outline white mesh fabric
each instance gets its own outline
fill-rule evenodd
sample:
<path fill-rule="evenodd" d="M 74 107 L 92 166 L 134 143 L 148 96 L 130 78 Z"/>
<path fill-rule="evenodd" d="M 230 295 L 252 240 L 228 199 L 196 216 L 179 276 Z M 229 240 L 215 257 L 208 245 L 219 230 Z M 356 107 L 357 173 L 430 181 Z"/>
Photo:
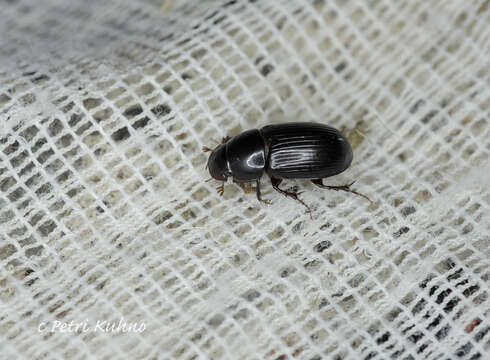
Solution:
<path fill-rule="evenodd" d="M 489 211 L 490 1 L 387 1 L 190 1 L 117 1 L 9 0 L 0 3 L 0 358 L 141 359 L 167 358 L 194 359 L 488 359 L 490 351 L 489 262 Z M 355 189 L 368 195 L 374 204 L 351 194 L 322 190 L 305 181 L 283 183 L 303 190 L 302 199 L 312 207 L 312 220 L 300 204 L 273 191 L 267 178 L 262 179 L 263 196 L 273 202 L 269 207 L 231 183 L 226 185 L 224 197 L 219 197 L 205 169 L 207 155 L 201 152 L 202 145 L 213 146 L 213 140 L 278 121 L 317 121 L 337 127 L 347 135 L 354 149 L 354 161 L 349 170 L 324 182 L 341 185 L 356 179 Z M 144 331 L 93 331 L 97 321 L 120 322 L 146 325 Z M 86 324 L 87 331 L 61 331 L 62 324 Z"/>

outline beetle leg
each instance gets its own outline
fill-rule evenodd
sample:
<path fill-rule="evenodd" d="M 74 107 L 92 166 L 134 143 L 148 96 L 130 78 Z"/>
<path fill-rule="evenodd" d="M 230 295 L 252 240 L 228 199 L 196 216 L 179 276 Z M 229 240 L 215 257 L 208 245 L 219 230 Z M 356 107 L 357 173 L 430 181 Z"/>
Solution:
<path fill-rule="evenodd" d="M 264 199 L 263 200 L 261 196 L 260 185 L 260 179 L 257 179 L 256 182 L 256 192 L 257 198 L 259 201 L 269 205 L 271 204 L 271 201 Z"/>
<path fill-rule="evenodd" d="M 372 201 L 365 195 L 358 192 L 354 190 L 350 189 L 350 186 L 354 184 L 355 181 L 352 182 L 348 184 L 339 186 L 332 186 L 324 185 L 322 179 L 315 179 L 310 181 L 314 184 L 319 187 L 325 189 L 340 191 L 344 191 L 348 192 L 353 193 L 366 199 L 372 203 Z"/>
<path fill-rule="evenodd" d="M 224 192 L 224 182 L 222 182 L 221 185 L 217 186 L 218 194 L 221 196 L 223 196 Z"/>
<path fill-rule="evenodd" d="M 231 137 L 227 135 L 228 136 L 223 137 L 221 143 L 221 144 L 225 144 L 229 139 L 230 141 Z"/>
<path fill-rule="evenodd" d="M 310 219 L 312 216 L 310 207 L 302 200 L 298 197 L 298 193 L 296 192 L 290 192 L 279 188 L 279 185 L 282 181 L 282 179 L 271 177 L 271 182 L 274 189 L 287 197 L 290 197 L 296 200 L 306 207 L 310 215 Z"/>

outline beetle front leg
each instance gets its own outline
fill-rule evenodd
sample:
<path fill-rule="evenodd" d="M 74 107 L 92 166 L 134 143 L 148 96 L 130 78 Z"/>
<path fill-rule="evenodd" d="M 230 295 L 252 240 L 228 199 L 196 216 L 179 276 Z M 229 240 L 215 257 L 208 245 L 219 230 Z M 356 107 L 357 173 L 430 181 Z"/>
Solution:
<path fill-rule="evenodd" d="M 279 185 L 282 181 L 282 179 L 271 177 L 271 182 L 274 189 L 287 197 L 290 197 L 296 200 L 306 207 L 310 215 L 310 219 L 312 216 L 310 207 L 302 200 L 298 197 L 298 193 L 296 192 L 290 192 L 279 188 Z"/>
<path fill-rule="evenodd" d="M 221 185 L 217 186 L 217 190 L 219 195 L 222 196 L 224 195 L 224 184 L 226 183 L 222 182 Z"/>
<path fill-rule="evenodd" d="M 372 202 L 367 196 L 349 188 L 354 184 L 355 181 L 352 182 L 348 184 L 339 186 L 332 186 L 324 185 L 322 179 L 313 179 L 315 180 L 311 180 L 313 184 L 321 188 L 326 189 L 340 191 L 344 191 L 352 193 L 362 197 L 366 199 L 372 203 Z"/>

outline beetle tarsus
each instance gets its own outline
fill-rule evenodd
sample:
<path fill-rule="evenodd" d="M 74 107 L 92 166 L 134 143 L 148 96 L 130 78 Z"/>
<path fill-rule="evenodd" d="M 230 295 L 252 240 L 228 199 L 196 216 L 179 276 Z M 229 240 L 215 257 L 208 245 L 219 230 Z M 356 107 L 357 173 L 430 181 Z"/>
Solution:
<path fill-rule="evenodd" d="M 298 197 L 298 192 L 292 192 L 284 190 L 280 188 L 279 189 L 279 185 L 282 181 L 282 179 L 271 177 L 271 182 L 274 189 L 287 197 L 291 197 L 299 202 L 304 206 L 305 206 L 310 216 L 311 219 L 312 217 L 312 213 L 310 207 L 302 200 Z"/>
<path fill-rule="evenodd" d="M 349 188 L 355 183 L 355 180 L 348 184 L 339 186 L 331 186 L 323 184 L 323 180 L 321 179 L 313 179 L 315 180 L 311 180 L 313 184 L 321 188 L 326 189 L 338 191 L 344 191 L 352 193 L 362 197 L 366 199 L 372 203 L 372 201 L 365 195 Z"/>
<path fill-rule="evenodd" d="M 202 149 L 203 152 L 210 152 L 214 150 L 206 146 L 203 146 Z"/>

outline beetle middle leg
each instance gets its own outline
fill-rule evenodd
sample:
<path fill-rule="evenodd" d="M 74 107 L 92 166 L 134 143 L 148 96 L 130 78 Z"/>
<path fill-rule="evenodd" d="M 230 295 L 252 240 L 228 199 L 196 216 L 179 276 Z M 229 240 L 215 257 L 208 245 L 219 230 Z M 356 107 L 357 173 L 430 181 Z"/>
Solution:
<path fill-rule="evenodd" d="M 310 218 L 311 216 L 311 210 L 309 206 L 302 200 L 298 197 L 298 193 L 296 192 L 290 192 L 279 188 L 279 185 L 282 181 L 282 179 L 278 178 L 271 177 L 271 182 L 274 189 L 287 197 L 290 197 L 296 200 L 306 207 L 308 212 L 310 213 Z"/>
<path fill-rule="evenodd" d="M 263 200 L 261 196 L 260 185 L 260 179 L 257 179 L 256 182 L 256 192 L 257 198 L 259 201 L 269 205 L 272 203 L 268 200 L 264 199 Z"/>
<path fill-rule="evenodd" d="M 366 199 L 372 203 L 372 202 L 367 196 L 349 188 L 354 184 L 355 181 L 352 182 L 348 184 L 339 186 L 330 186 L 323 184 L 323 180 L 321 179 L 315 179 L 310 181 L 312 182 L 312 183 L 321 188 L 326 189 L 340 191 L 344 191 L 352 193 L 362 197 Z"/>

